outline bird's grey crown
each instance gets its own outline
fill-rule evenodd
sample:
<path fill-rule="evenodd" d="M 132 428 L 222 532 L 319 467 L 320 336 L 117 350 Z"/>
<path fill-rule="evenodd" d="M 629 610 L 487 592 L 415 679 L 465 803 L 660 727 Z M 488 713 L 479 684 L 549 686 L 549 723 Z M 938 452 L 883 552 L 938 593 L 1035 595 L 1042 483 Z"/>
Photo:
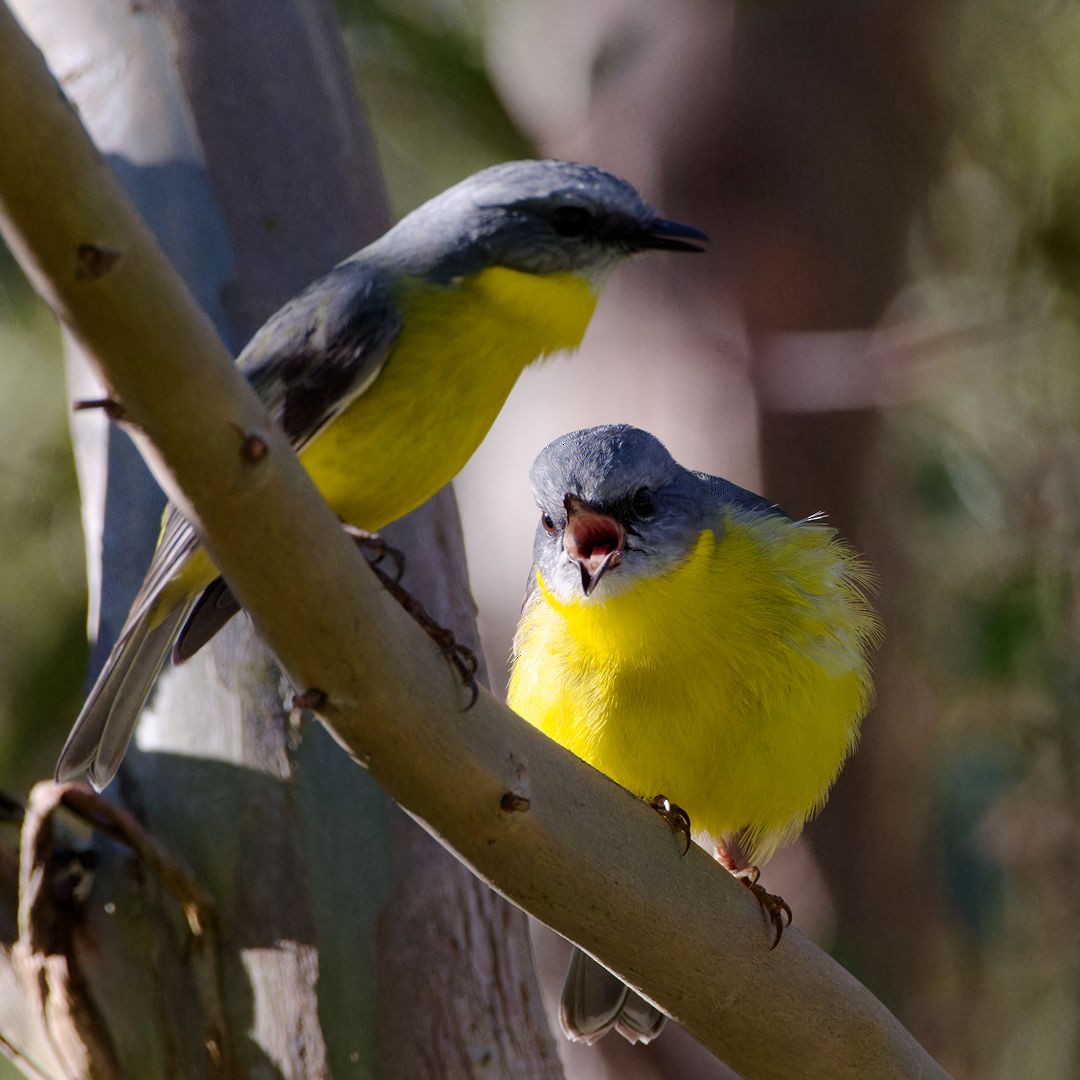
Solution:
<path fill-rule="evenodd" d="M 527 160 L 497 164 L 466 179 L 412 211 L 362 255 L 432 281 L 445 282 L 495 264 L 533 273 L 584 272 L 612 265 L 634 249 L 633 240 L 662 220 L 629 183 L 595 166 L 554 160 Z M 560 207 L 578 207 L 590 212 L 597 227 L 580 236 L 562 236 L 553 226 L 553 213 Z"/>
<path fill-rule="evenodd" d="M 533 465 L 530 476 L 537 502 L 540 507 L 562 506 L 564 495 L 570 493 L 597 507 L 607 507 L 615 504 L 642 485 L 657 489 L 667 485 L 682 473 L 690 474 L 676 463 L 662 443 L 649 433 L 627 424 L 611 424 L 572 432 L 555 440 L 540 453 Z"/>

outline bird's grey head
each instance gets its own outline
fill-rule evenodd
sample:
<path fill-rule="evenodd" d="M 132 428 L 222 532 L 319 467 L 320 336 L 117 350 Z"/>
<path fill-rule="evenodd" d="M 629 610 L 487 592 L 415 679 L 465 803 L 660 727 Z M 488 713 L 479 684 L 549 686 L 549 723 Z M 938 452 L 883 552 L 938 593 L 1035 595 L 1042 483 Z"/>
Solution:
<path fill-rule="evenodd" d="M 548 586 L 563 601 L 595 595 L 599 598 L 613 595 L 642 577 L 666 574 L 683 561 L 715 514 L 707 478 L 682 468 L 654 436 L 628 425 L 607 425 L 566 434 L 545 447 L 532 466 L 531 477 L 534 495 L 541 514 L 534 545 L 534 560 Z"/>
<path fill-rule="evenodd" d="M 599 286 L 613 267 L 627 255 L 644 250 L 702 251 L 703 232 L 663 218 L 644 201 L 632 185 L 596 167 L 554 160 L 528 160 L 499 164 L 475 174 L 414 210 L 374 246 L 397 261 L 404 261 L 412 273 L 434 281 L 448 281 L 493 265 L 539 274 L 577 271 Z"/>

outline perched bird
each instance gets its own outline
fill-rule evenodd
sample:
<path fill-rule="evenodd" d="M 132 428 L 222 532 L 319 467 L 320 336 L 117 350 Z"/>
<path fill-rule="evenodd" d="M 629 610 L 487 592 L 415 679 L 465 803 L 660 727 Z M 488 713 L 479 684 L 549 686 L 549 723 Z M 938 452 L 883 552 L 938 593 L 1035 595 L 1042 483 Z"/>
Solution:
<path fill-rule="evenodd" d="M 508 704 L 525 719 L 636 795 L 670 799 L 689 831 L 760 896 L 780 934 L 787 905 L 758 887 L 756 865 L 797 835 L 821 805 L 854 744 L 873 695 L 869 658 L 881 629 L 866 597 L 873 581 L 868 567 L 818 517 L 796 522 L 766 500 L 725 480 L 680 467 L 656 437 L 628 425 L 613 425 L 578 431 L 555 440 L 536 458 L 530 477 L 540 516 L 527 591 L 514 642 Z M 576 951 L 564 989 L 561 1020 L 568 1036 L 592 1043 L 613 1027 L 632 1041 L 649 1041 L 661 1030 L 663 1014 L 582 953 Z"/>
<path fill-rule="evenodd" d="M 556 161 L 519 161 L 487 168 L 419 207 L 379 239 L 340 264 L 282 307 L 254 336 L 237 361 L 273 417 L 283 427 L 320 491 L 344 522 L 372 532 L 412 510 L 452 479 L 480 444 L 522 370 L 540 357 L 579 345 L 607 275 L 626 257 L 642 250 L 701 251 L 702 232 L 661 218 L 628 183 L 592 166 Z M 159 545 L 130 613 L 59 758 L 58 779 L 87 775 L 99 790 L 110 781 L 123 757 L 140 711 L 170 651 L 185 660 L 236 612 L 236 606 L 191 526 L 174 506 L 166 510 Z"/>

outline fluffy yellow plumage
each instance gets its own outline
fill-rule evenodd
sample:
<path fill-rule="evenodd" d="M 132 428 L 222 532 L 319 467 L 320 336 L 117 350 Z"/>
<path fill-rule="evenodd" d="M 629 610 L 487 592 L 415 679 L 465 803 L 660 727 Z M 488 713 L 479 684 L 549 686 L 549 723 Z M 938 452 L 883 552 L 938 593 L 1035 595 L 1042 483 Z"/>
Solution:
<path fill-rule="evenodd" d="M 877 621 L 864 599 L 868 572 L 830 528 L 742 511 L 729 511 L 718 530 L 703 530 L 685 561 L 666 574 L 645 579 L 614 595 L 559 599 L 539 576 L 516 635 L 508 704 L 542 731 L 637 795 L 666 795 L 687 811 L 695 831 L 716 841 L 741 834 L 741 847 L 751 862 L 764 861 L 782 844 L 795 838 L 823 800 L 855 742 L 872 693 L 866 650 L 877 633 Z"/>
<path fill-rule="evenodd" d="M 507 703 L 529 722 L 640 797 L 665 796 L 687 813 L 695 839 L 715 848 L 729 870 L 743 870 L 795 838 L 821 805 L 858 738 L 859 725 L 873 698 L 869 657 L 881 627 L 866 598 L 873 579 L 868 566 L 827 527 L 815 520 L 794 522 L 767 501 L 723 480 L 681 468 L 654 437 L 623 424 L 575 432 L 551 443 L 533 464 L 532 481 L 541 516 L 534 551 L 534 567 L 515 640 Z M 650 1041 L 663 1025 L 663 1015 L 581 954 L 575 956 L 564 992 L 561 1021 L 569 1037 L 591 1042 L 613 1027 L 632 1041 Z M 752 873 L 749 880 L 780 933 L 788 905 L 757 887 Z"/>

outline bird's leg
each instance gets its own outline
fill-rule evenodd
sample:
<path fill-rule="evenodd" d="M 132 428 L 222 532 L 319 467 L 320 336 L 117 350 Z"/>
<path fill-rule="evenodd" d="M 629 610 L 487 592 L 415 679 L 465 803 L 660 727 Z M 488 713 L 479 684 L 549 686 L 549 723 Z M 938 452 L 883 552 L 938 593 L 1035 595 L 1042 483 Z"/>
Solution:
<path fill-rule="evenodd" d="M 470 700 L 467 709 L 474 705 L 478 697 L 479 687 L 476 679 L 479 663 L 474 652 L 456 641 L 452 632 L 438 624 L 426 611 L 417 599 L 399 583 L 400 573 L 392 575 L 381 567 L 378 558 L 370 563 L 372 569 L 387 590 L 433 641 L 457 672 L 463 683 L 470 691 Z M 404 558 L 398 551 L 394 562 L 400 569 Z M 389 546 L 386 551 L 395 552 Z"/>
<path fill-rule="evenodd" d="M 689 816 L 683 808 L 675 804 L 664 795 L 657 795 L 644 801 L 661 816 L 671 829 L 673 833 L 685 841 L 684 855 L 688 852 L 691 844 L 691 828 Z"/>
<path fill-rule="evenodd" d="M 775 937 L 770 950 L 777 946 L 786 927 L 791 924 L 793 916 L 791 908 L 783 898 L 775 894 L 770 893 L 759 883 L 760 871 L 756 866 L 749 865 L 736 840 L 718 844 L 715 852 L 717 860 L 737 879 L 741 881 L 754 896 L 775 929 Z"/>
<path fill-rule="evenodd" d="M 390 560 L 394 567 L 392 578 L 395 584 L 400 582 L 405 569 L 405 555 L 401 550 L 390 545 L 377 533 L 372 533 L 344 523 L 343 528 L 373 566 L 378 566 L 385 560 Z"/>

